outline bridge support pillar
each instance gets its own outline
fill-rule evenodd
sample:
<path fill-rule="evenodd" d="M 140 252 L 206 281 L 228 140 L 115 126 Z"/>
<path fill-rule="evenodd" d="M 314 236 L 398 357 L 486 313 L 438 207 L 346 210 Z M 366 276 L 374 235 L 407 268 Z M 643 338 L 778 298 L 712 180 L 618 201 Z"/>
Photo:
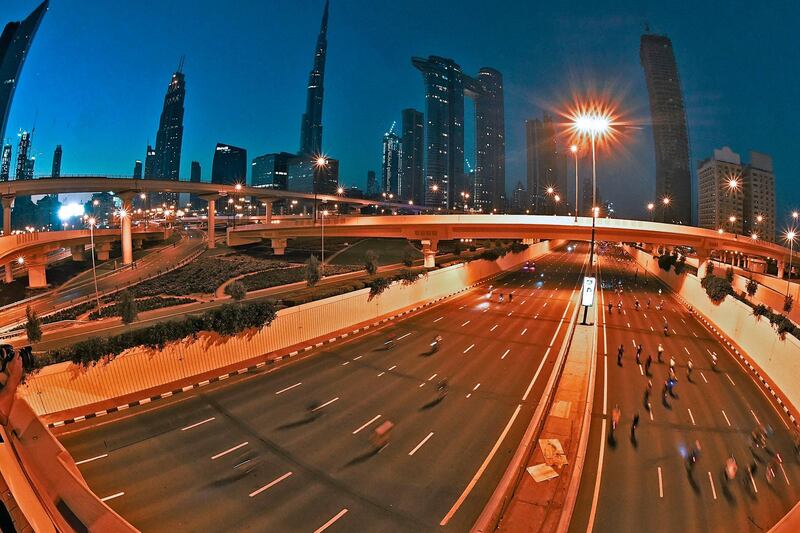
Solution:
<path fill-rule="evenodd" d="M 697 249 L 696 252 L 698 259 L 698 268 L 697 273 L 698 277 L 702 279 L 706 275 L 706 271 L 710 262 L 710 254 L 707 250 L 701 249 Z"/>
<path fill-rule="evenodd" d="M 4 270 L 4 282 L 7 283 L 12 283 L 14 280 L 13 274 L 12 265 L 13 264 L 9 263 L 5 265 Z"/>
<path fill-rule="evenodd" d="M 438 240 L 421 240 L 423 251 L 422 249 L 424 261 L 423 266 L 426 268 L 435 268 L 435 257 L 438 247 Z"/>
<path fill-rule="evenodd" d="M 121 234 L 122 261 L 124 265 L 130 265 L 133 261 L 132 244 L 131 223 L 133 214 L 132 211 L 132 200 L 134 196 L 133 191 L 117 194 L 122 201 L 122 210 L 120 218 Z"/>
<path fill-rule="evenodd" d="M 27 258 L 25 263 L 28 271 L 28 288 L 42 288 L 47 287 L 46 270 L 46 256 L 43 254 L 35 254 Z"/>
<path fill-rule="evenodd" d="M 84 261 L 84 252 L 85 246 L 83 245 L 71 246 L 71 253 L 72 261 L 79 262 Z"/>
<path fill-rule="evenodd" d="M 208 240 L 208 249 L 215 248 L 215 228 L 216 220 L 215 203 L 215 199 L 208 199 L 208 228 L 207 232 Z"/>
<path fill-rule="evenodd" d="M 272 220 L 272 209 L 273 201 L 271 200 L 264 200 L 263 203 L 265 207 L 265 224 L 271 224 Z"/>
<path fill-rule="evenodd" d="M 784 263 L 780 260 L 778 260 L 778 271 L 777 276 L 782 279 L 785 275 L 785 263 Z"/>
<path fill-rule="evenodd" d="M 3 218 L 3 235 L 7 236 L 11 234 L 11 220 L 12 208 L 14 197 L 12 196 L 2 196 Z M 5 264 L 5 282 L 9 283 L 13 282 L 12 263 Z"/>
<path fill-rule="evenodd" d="M 284 239 L 277 239 L 273 238 L 271 241 L 271 246 L 273 250 L 273 254 L 281 256 L 285 254 L 285 249 L 287 245 L 287 239 L 283 238 Z"/>
<path fill-rule="evenodd" d="M 101 261 L 105 261 L 109 260 L 111 245 L 110 243 L 104 243 L 95 243 L 95 251 L 97 260 Z"/>

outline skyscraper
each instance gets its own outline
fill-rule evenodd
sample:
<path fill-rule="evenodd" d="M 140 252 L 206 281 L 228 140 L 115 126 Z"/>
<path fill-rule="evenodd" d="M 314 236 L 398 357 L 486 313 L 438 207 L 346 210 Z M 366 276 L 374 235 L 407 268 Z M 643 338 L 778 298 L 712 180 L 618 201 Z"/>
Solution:
<path fill-rule="evenodd" d="M 676 61 L 670 39 L 663 35 L 646 34 L 641 36 L 640 57 L 647 84 L 649 96 L 656 161 L 656 195 L 659 202 L 665 197 L 670 198 L 670 208 L 657 219 L 666 222 L 690 224 L 692 207 L 692 186 L 689 157 L 688 133 L 683 99 Z"/>
<path fill-rule="evenodd" d="M 324 164 L 320 164 L 315 158 L 301 156 L 290 159 L 288 165 L 287 190 L 294 192 L 300 192 L 314 194 L 335 194 L 338 187 L 339 160 L 326 157 Z"/>
<path fill-rule="evenodd" d="M 201 181 L 201 164 L 197 161 L 192 161 L 191 165 L 190 182 L 199 184 Z M 191 203 L 193 209 L 197 209 L 207 204 L 207 201 L 202 199 L 195 193 L 190 193 L 189 198 L 189 203 Z"/>
<path fill-rule="evenodd" d="M 479 70 L 477 80 L 483 91 L 476 96 L 475 104 L 476 120 L 476 163 L 473 195 L 475 207 L 479 208 L 486 212 L 490 212 L 494 209 L 503 210 L 505 202 L 505 140 L 503 83 L 502 74 L 495 69 L 484 67 Z"/>
<path fill-rule="evenodd" d="M 275 153 L 267 154 L 254 158 L 251 164 L 251 185 L 254 187 L 259 187 L 283 190 L 287 190 L 288 163 L 295 155 L 285 152 Z"/>
<path fill-rule="evenodd" d="M 51 178 L 59 178 L 61 174 L 62 149 L 62 145 L 57 145 L 54 151 L 51 174 Z"/>
<path fill-rule="evenodd" d="M 185 92 L 185 77 L 181 71 L 182 65 L 182 60 L 179 69 L 173 75 L 165 96 L 159 127 L 157 132 L 155 149 L 156 155 L 156 175 L 159 179 L 177 181 L 180 173 L 180 162 L 182 142 Z"/>
<path fill-rule="evenodd" d="M 720 149 L 715 149 L 712 157 L 700 162 L 698 166 L 698 222 L 700 227 L 717 230 L 721 229 L 741 234 L 743 229 L 743 210 L 744 196 L 741 184 L 742 167 L 740 156 L 727 146 Z M 655 219 L 660 220 L 672 220 L 669 212 L 672 208 L 671 202 L 666 208 L 663 203 L 659 202 L 656 206 L 657 213 Z M 730 187 L 729 183 L 732 179 L 737 181 L 738 187 Z"/>
<path fill-rule="evenodd" d="M 426 99 L 426 129 L 425 133 L 426 153 L 426 205 L 433 207 L 452 208 L 459 193 L 464 190 L 464 98 L 465 90 L 471 97 L 481 93 L 482 89 L 476 80 L 462 73 L 460 66 L 450 59 L 437 56 L 430 56 L 426 59 L 416 57 L 412 58 L 412 65 L 422 72 L 425 85 Z"/>
<path fill-rule="evenodd" d="M 143 170 L 142 164 L 142 160 L 136 160 L 134 165 L 133 174 L 133 178 L 136 179 L 141 179 Z"/>
<path fill-rule="evenodd" d="M 552 187 L 562 198 L 567 197 L 566 168 L 559 154 L 555 127 L 551 117 L 545 113 L 542 120 L 536 119 L 526 120 L 526 129 L 527 182 L 532 209 L 535 214 L 550 213 L 551 200 L 545 197 L 547 188 Z"/>
<path fill-rule="evenodd" d="M 29 162 L 28 154 L 30 150 L 31 138 L 31 134 L 26 131 L 22 131 L 19 135 L 19 140 L 17 156 L 17 160 L 15 178 L 17 180 L 28 179 L 32 179 L 32 175 L 28 176 L 28 171 L 33 167 Z"/>
<path fill-rule="evenodd" d="M 152 146 L 148 144 L 147 146 L 145 162 L 144 167 L 144 179 L 157 179 L 157 166 L 156 153 Z"/>
<path fill-rule="evenodd" d="M 2 150 L 2 154 L 0 157 L 0 181 L 8 181 L 10 178 L 10 170 L 12 154 L 12 144 L 4 144 Z"/>
<path fill-rule="evenodd" d="M 312 156 L 322 154 L 322 132 L 323 90 L 327 43 L 327 30 L 329 6 L 328 0 L 326 0 L 320 29 L 317 40 L 313 67 L 309 75 L 307 94 L 306 110 L 302 117 L 299 155 Z"/>
<path fill-rule="evenodd" d="M 366 193 L 368 197 L 372 197 L 379 196 L 380 192 L 377 180 L 375 171 L 369 170 L 367 173 L 367 186 Z"/>
<path fill-rule="evenodd" d="M 751 161 L 743 169 L 742 175 L 744 194 L 743 214 L 745 234 L 756 234 L 760 240 L 775 241 L 775 179 L 772 158 L 767 154 L 751 151 L 749 155 Z"/>
<path fill-rule="evenodd" d="M 245 184 L 247 177 L 247 150 L 230 145 L 219 143 L 216 146 L 212 164 L 212 169 L 211 182 L 218 184 Z"/>
<path fill-rule="evenodd" d="M 28 49 L 42 19 L 48 8 L 49 0 L 44 0 L 25 20 L 18 22 L 11 22 L 6 25 L 0 37 L 0 140 L 4 139 L 7 122 L 14 93 Z"/>
<path fill-rule="evenodd" d="M 424 155 L 423 151 L 424 137 L 423 114 L 415 109 L 408 108 L 402 111 L 402 130 L 401 153 L 402 157 L 400 197 L 405 200 L 411 200 L 418 205 L 424 205 L 425 199 L 425 189 L 423 177 L 423 161 Z"/>
<path fill-rule="evenodd" d="M 382 167 L 381 182 L 382 192 L 389 193 L 399 196 L 401 184 L 400 174 L 401 152 L 400 138 L 394 132 L 395 122 L 391 127 L 383 136 L 382 151 Z"/>

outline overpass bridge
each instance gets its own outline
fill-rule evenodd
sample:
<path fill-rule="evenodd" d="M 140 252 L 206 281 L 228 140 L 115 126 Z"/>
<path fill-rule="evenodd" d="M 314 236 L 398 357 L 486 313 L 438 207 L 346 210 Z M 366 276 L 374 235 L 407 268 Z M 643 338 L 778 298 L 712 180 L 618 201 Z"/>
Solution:
<path fill-rule="evenodd" d="M 590 241 L 594 222 L 591 217 L 528 215 L 467 215 L 370 216 L 336 216 L 324 217 L 320 220 L 273 220 L 268 224 L 252 224 L 227 229 L 228 246 L 235 246 L 259 242 L 263 239 L 270 239 L 277 254 L 282 254 L 288 239 L 319 235 L 323 229 L 327 236 L 403 238 L 422 242 L 426 266 L 432 266 L 439 241 L 466 238 L 481 239 L 560 239 Z M 784 272 L 784 264 L 789 262 L 791 250 L 780 245 L 740 235 L 687 226 L 625 219 L 595 218 L 594 225 L 597 240 L 643 243 L 663 247 L 685 246 L 693 248 L 698 254 L 698 268 L 703 268 L 713 252 L 731 254 L 739 263 L 753 256 L 777 261 L 780 277 Z"/>

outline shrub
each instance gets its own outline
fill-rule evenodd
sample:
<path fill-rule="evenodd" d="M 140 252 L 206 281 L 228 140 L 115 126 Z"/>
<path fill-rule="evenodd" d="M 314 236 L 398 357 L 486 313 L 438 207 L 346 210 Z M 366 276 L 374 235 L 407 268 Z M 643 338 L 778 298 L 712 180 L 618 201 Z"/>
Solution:
<path fill-rule="evenodd" d="M 726 279 L 725 279 L 710 275 L 703 279 L 701 283 L 710 299 L 716 303 L 722 302 L 726 296 L 732 293 L 732 288 L 730 282 Z"/>
<path fill-rule="evenodd" d="M 461 241 L 460 240 L 456 240 L 454 244 L 453 251 L 454 255 L 459 256 L 460 256 L 463 250 L 462 249 L 463 246 Z"/>
<path fill-rule="evenodd" d="M 674 262 L 674 270 L 676 275 L 681 275 L 685 272 L 686 266 L 686 256 L 681 256 Z"/>
<path fill-rule="evenodd" d="M 413 252 L 409 249 L 406 249 L 403 254 L 402 258 L 402 262 L 406 267 L 410 267 L 413 265 L 414 261 L 414 256 Z"/>
<path fill-rule="evenodd" d="M 668 272 L 674 263 L 673 256 L 669 254 L 664 254 L 658 257 L 658 264 L 661 269 Z"/>
<path fill-rule="evenodd" d="M 378 255 L 372 250 L 367 250 L 364 257 L 364 267 L 369 275 L 373 275 L 377 273 L 378 269 Z"/>
<path fill-rule="evenodd" d="M 383 292 L 390 286 L 391 282 L 389 278 L 381 277 L 373 280 L 369 283 L 370 287 L 370 291 L 368 301 L 370 301 L 374 298 L 378 296 Z"/>
<path fill-rule="evenodd" d="M 751 297 L 755 296 L 756 293 L 758 288 L 758 283 L 750 276 L 747 282 L 746 283 L 746 290 L 747 294 Z"/>
<path fill-rule="evenodd" d="M 753 315 L 759 318 L 763 316 L 770 316 L 772 313 L 770 308 L 763 304 L 757 304 L 753 309 Z"/>
<path fill-rule="evenodd" d="M 521 243 L 522 242 L 516 241 L 510 245 L 510 249 L 512 253 L 519 253 L 525 251 L 529 248 L 529 245 Z"/>
<path fill-rule="evenodd" d="M 25 328 L 28 340 L 32 343 L 38 342 L 42 336 L 42 331 L 41 329 L 42 321 L 29 305 L 26 308 L 26 313 L 27 321 L 25 325 Z"/>
<path fill-rule="evenodd" d="M 714 270 L 714 266 L 713 262 L 709 260 L 706 264 L 705 275 L 706 277 L 714 275 L 713 274 Z"/>
<path fill-rule="evenodd" d="M 793 307 L 793 296 L 791 295 L 786 295 L 784 299 L 783 310 L 784 312 L 789 313 L 790 313 Z"/>
<path fill-rule="evenodd" d="M 487 249 L 481 252 L 477 258 L 478 259 L 482 259 L 491 261 L 495 261 L 501 257 L 501 253 L 499 252 L 497 248 L 490 248 L 492 249 Z"/>
<path fill-rule="evenodd" d="M 239 281 L 234 281 L 226 286 L 224 292 L 230 296 L 237 301 L 240 301 L 244 299 L 247 293 L 247 289 L 243 283 Z"/>
<path fill-rule="evenodd" d="M 403 285 L 410 285 L 416 282 L 420 279 L 419 274 L 409 269 L 404 269 L 394 278 L 402 282 Z"/>
<path fill-rule="evenodd" d="M 305 261 L 305 267 L 304 276 L 308 286 L 311 287 L 315 286 L 321 279 L 321 270 L 319 261 L 313 254 Z"/>
<path fill-rule="evenodd" d="M 725 275 L 725 279 L 730 283 L 732 283 L 734 278 L 734 272 L 732 267 L 728 267 L 726 270 Z"/>
<path fill-rule="evenodd" d="M 137 303 L 129 290 L 125 290 L 120 293 L 119 298 L 118 305 L 123 323 L 129 324 L 135 321 L 138 315 L 138 310 Z"/>
<path fill-rule="evenodd" d="M 783 315 L 773 315 L 770 321 L 775 328 L 779 336 L 784 339 L 787 333 L 795 334 L 796 329 L 794 325 L 787 316 Z"/>

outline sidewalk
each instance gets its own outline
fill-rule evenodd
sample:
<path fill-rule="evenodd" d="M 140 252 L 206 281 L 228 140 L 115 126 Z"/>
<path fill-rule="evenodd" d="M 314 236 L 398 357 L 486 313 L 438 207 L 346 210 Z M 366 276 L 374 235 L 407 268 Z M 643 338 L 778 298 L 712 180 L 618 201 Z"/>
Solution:
<path fill-rule="evenodd" d="M 582 458 L 576 465 L 576 458 L 585 454 L 586 443 L 581 444 L 581 431 L 584 424 L 589 424 L 585 415 L 593 386 L 594 358 L 596 343 L 596 329 L 593 324 L 596 306 L 589 311 L 587 318 L 588 325 L 577 324 L 551 408 L 541 433 L 538 437 L 538 444 L 527 465 L 528 471 L 523 476 L 497 530 L 507 532 L 543 532 L 566 531 L 577 494 L 582 468 Z M 531 473 L 531 466 L 540 481 L 536 481 Z"/>

